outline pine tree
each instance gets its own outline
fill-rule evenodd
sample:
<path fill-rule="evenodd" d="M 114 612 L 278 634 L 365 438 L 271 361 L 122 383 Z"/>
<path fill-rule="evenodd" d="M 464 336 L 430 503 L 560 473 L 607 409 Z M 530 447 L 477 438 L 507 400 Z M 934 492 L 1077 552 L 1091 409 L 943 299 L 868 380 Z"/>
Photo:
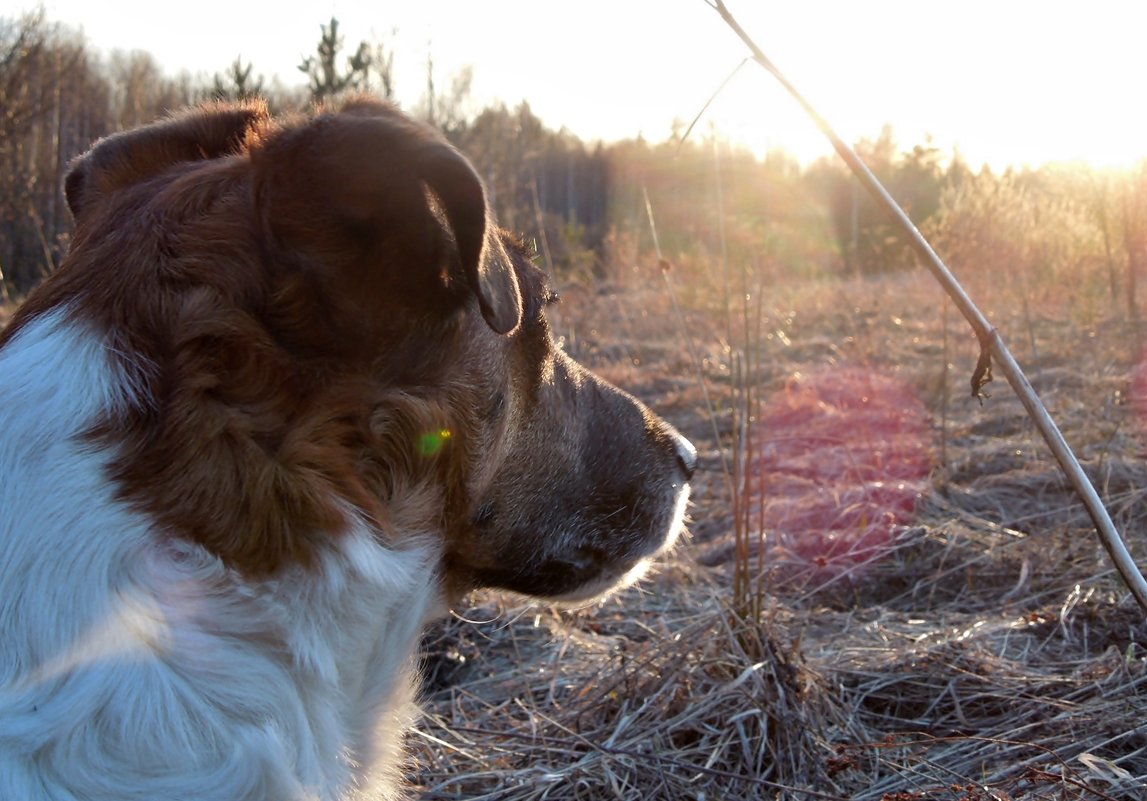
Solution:
<path fill-rule="evenodd" d="M 343 47 L 343 40 L 338 33 L 338 20 L 332 16 L 329 25 L 321 25 L 322 34 L 315 55 L 307 56 L 297 68 L 309 77 L 309 90 L 313 101 L 318 103 L 350 90 L 365 90 L 369 88 L 370 73 L 377 57 L 365 41 L 360 43 L 356 52 L 347 59 L 346 69 L 340 71 L 338 63 L 340 51 Z M 389 75 L 385 75 L 384 83 L 389 89 Z M 390 67 L 388 61 L 379 67 Z"/>
<path fill-rule="evenodd" d="M 226 74 L 222 75 L 216 73 L 213 79 L 212 97 L 221 100 L 239 100 L 252 98 L 262 95 L 264 87 L 264 79 L 262 74 L 252 81 L 251 75 L 253 68 L 253 64 L 249 63 L 244 67 L 241 56 L 235 59 L 230 66 Z"/>

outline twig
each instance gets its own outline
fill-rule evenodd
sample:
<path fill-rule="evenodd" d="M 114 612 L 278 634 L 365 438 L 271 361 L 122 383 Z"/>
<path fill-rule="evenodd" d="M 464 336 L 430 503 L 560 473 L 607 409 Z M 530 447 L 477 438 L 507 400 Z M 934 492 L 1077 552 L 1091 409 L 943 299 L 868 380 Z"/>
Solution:
<path fill-rule="evenodd" d="M 698 380 L 718 448 L 723 474 L 728 484 L 732 479 L 726 460 L 723 448 L 719 447 L 721 441 L 715 409 L 711 399 L 702 369 L 701 361 L 698 357 L 685 318 L 677 301 L 676 294 L 669 274 L 670 264 L 664 257 L 661 248 L 652 207 L 647 188 L 643 186 L 642 190 L 659 268 L 662 274 L 672 306 L 678 319 L 681 333 Z"/>
<path fill-rule="evenodd" d="M 540 202 L 537 174 L 535 174 L 530 185 L 531 190 L 536 224 L 538 229 L 543 256 L 545 263 L 546 269 L 552 273 L 554 266 L 548 241 L 548 237 L 546 232 L 544 216 Z"/>
<path fill-rule="evenodd" d="M 676 154 L 679 155 L 681 149 L 693 130 L 697 123 L 705 113 L 715 98 L 723 91 L 725 87 L 748 61 L 746 57 L 734 68 L 713 93 L 704 104 L 695 116 L 683 134 L 678 144 Z"/>
<path fill-rule="evenodd" d="M 1097 493 L 1062 435 L 999 334 L 969 297 L 951 272 L 902 209 L 859 157 L 765 55 L 729 12 L 722 0 L 703 0 L 713 8 L 750 49 L 756 62 L 773 75 L 806 112 L 872 196 L 889 211 L 908 235 L 913 248 L 943 287 L 974 330 L 981 346 L 981 363 L 987 365 L 990 377 L 990 358 L 995 360 L 1043 437 L 1086 509 L 1104 546 L 1140 607 L 1147 613 L 1147 582 L 1133 560 Z"/>

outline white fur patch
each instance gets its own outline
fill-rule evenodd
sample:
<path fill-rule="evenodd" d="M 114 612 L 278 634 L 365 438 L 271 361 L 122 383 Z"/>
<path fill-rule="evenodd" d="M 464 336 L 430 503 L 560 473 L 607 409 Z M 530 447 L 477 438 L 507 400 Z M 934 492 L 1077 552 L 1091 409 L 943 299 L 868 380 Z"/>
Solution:
<path fill-rule="evenodd" d="M 411 659 L 424 618 L 437 601 L 432 539 L 402 550 L 385 547 L 359 522 L 309 570 L 294 568 L 257 582 L 233 572 L 200 546 L 163 535 L 146 516 L 118 499 L 106 472 L 114 455 L 82 436 L 109 409 L 137 399 L 97 336 L 57 311 L 30 323 L 0 351 L 0 674 L 0 798 L 16 801 L 241 801 L 245 799 L 342 799 L 378 780 L 382 799 L 396 776 L 400 732 L 411 719 Z"/>

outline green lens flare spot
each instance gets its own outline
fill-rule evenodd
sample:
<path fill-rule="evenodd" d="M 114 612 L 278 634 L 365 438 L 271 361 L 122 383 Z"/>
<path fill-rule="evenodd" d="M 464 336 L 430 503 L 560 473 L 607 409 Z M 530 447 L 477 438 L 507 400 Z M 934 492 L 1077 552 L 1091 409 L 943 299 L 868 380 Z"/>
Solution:
<path fill-rule="evenodd" d="M 442 429 L 438 431 L 424 433 L 419 437 L 418 446 L 418 450 L 421 455 L 426 457 L 435 456 L 444 448 L 451 438 L 451 431 L 447 429 Z"/>

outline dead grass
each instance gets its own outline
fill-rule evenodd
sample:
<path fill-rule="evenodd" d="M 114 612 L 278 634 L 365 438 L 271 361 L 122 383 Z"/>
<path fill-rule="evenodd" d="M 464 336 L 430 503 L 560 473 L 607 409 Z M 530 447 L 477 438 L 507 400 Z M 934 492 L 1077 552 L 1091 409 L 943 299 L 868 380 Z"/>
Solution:
<path fill-rule="evenodd" d="M 495 632 L 483 631 L 480 643 L 468 642 L 476 661 L 462 681 L 434 696 L 433 713 L 416 739 L 418 756 L 431 762 L 423 777 L 425 797 L 513 799 L 578 798 L 754 798 L 791 786 L 832 786 L 823 764 L 834 753 L 825 731 L 847 725 L 847 718 L 817 674 L 806 667 L 780 626 L 766 624 L 748 628 L 725 613 L 717 597 L 685 610 L 672 596 L 656 601 L 645 595 L 612 601 L 595 613 L 559 617 L 551 613 L 522 618 Z M 498 646 L 504 637 L 518 646 L 504 651 Z M 694 587 L 694 600 L 705 598 L 707 591 Z"/>
<path fill-rule="evenodd" d="M 1082 512 L 1005 385 L 982 407 L 966 395 L 976 351 L 974 338 L 952 320 L 945 370 L 939 291 L 917 277 L 802 286 L 768 297 L 760 345 L 765 355 L 754 380 L 767 395 L 822 369 L 881 371 L 913 390 L 929 416 L 930 475 L 909 519 L 894 518 L 876 555 L 833 569 L 784 547 L 783 538 L 767 536 L 752 565 L 768 600 L 759 619 L 745 621 L 732 612 L 733 523 L 726 464 L 732 428 L 732 367 L 725 320 L 694 297 L 685 304 L 688 345 L 658 275 L 640 275 L 613 289 L 567 289 L 556 327 L 575 356 L 650 402 L 696 441 L 702 456 L 690 537 L 655 579 L 593 609 L 558 614 L 487 595 L 434 631 L 426 649 L 438 682 L 429 694 L 427 724 L 412 739 L 416 783 L 429 799 L 837 799 L 1147 799 L 1147 623 L 1116 577 Z M 1142 564 L 1147 505 L 1140 408 L 1132 378 L 1138 353 L 1135 332 L 1117 321 L 1076 324 L 1068 301 L 1025 326 L 1004 302 L 990 315 L 1017 351 L 1017 356 L 1085 465 Z M 711 402 L 698 389 L 691 351 L 701 360 Z"/>
<path fill-rule="evenodd" d="M 425 724 L 410 738 L 412 780 L 424 798 L 523 801 L 822 799 L 892 801 L 1147 800 L 1147 623 L 1116 577 L 1081 510 L 1006 385 L 982 406 L 968 397 L 967 382 L 976 354 L 974 338 L 952 320 L 945 366 L 941 298 L 927 278 L 901 276 L 863 283 L 826 282 L 773 290 L 763 306 L 759 367 L 750 379 L 768 396 L 824 370 L 879 372 L 912 389 L 926 412 L 930 471 L 910 518 L 894 517 L 875 557 L 843 562 L 797 554 L 770 530 L 749 565 L 767 600 L 758 618 L 746 620 L 733 611 L 733 517 L 727 466 L 734 419 L 730 324 L 695 286 L 680 294 L 687 332 L 675 315 L 660 274 L 635 272 L 612 288 L 566 287 L 554 326 L 573 355 L 646 400 L 694 440 L 701 454 L 689 538 L 654 577 L 597 607 L 560 613 L 494 595 L 480 595 L 428 634 L 425 648 L 427 687 Z M 1088 471 L 1141 564 L 1147 563 L 1147 462 L 1143 459 L 1147 372 L 1139 368 L 1139 334 L 1121 321 L 1074 315 L 1069 297 L 1028 322 L 1003 299 L 990 312 Z M 787 515 L 799 517 L 806 496 L 783 496 Z M 816 421 L 771 433 L 784 439 L 824 424 Z M 704 375 L 710 398 L 698 390 L 697 370 Z M 827 449 L 816 457 L 829 462 L 840 454 Z M 838 414 L 848 399 L 825 408 Z"/>

